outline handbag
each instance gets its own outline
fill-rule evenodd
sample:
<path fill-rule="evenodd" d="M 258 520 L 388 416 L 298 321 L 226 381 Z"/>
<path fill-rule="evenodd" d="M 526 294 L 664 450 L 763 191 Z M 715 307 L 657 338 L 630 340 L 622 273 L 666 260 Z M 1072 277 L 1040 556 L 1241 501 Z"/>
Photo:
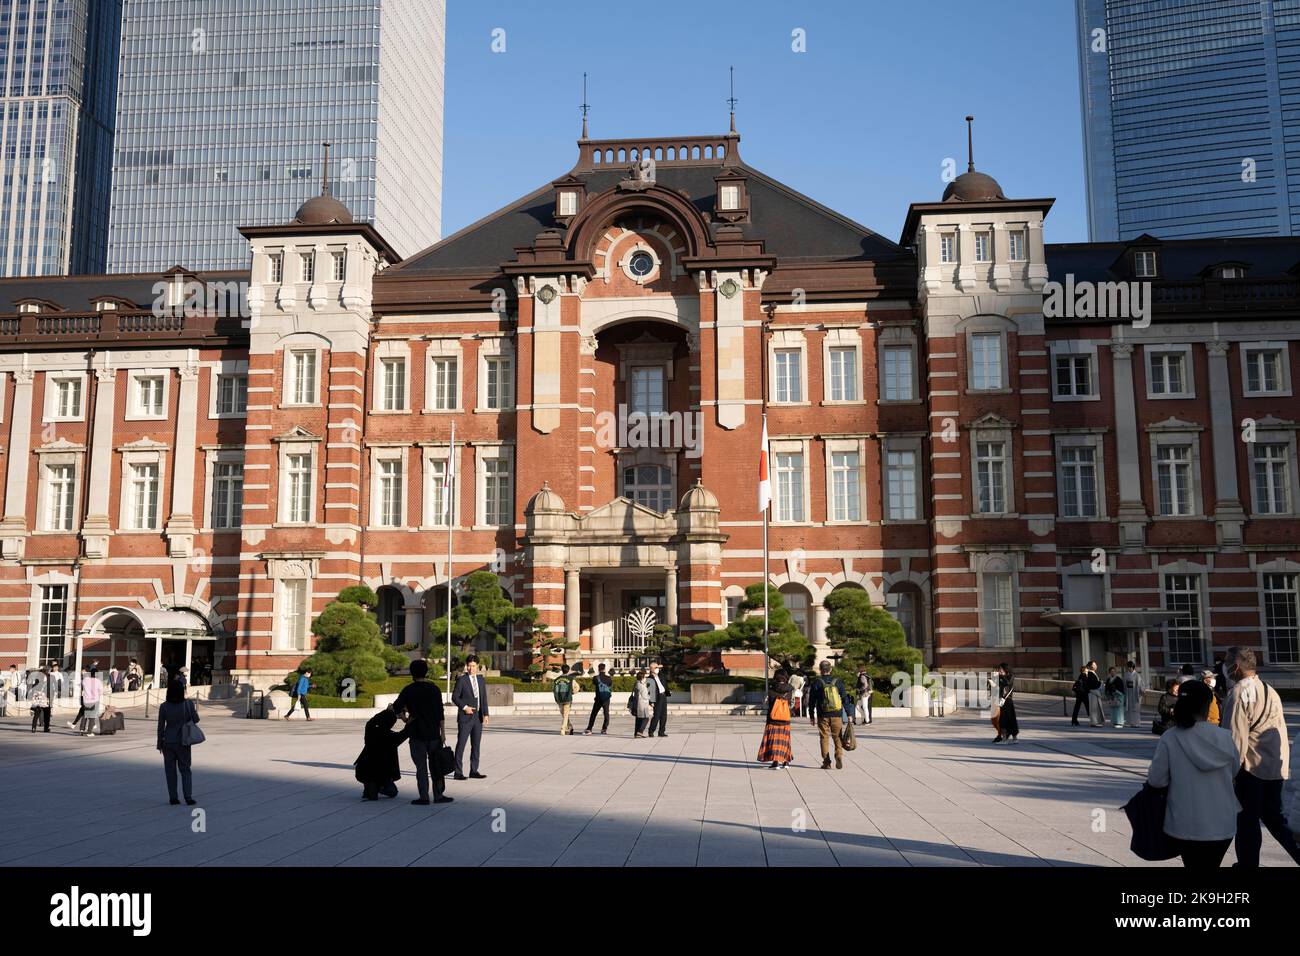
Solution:
<path fill-rule="evenodd" d="M 193 720 L 188 720 L 182 725 L 181 732 L 181 744 L 185 746 L 191 746 L 202 743 L 207 739 L 203 732 Z M 187 706 L 192 712 L 193 705 L 192 703 L 187 702 Z"/>
<path fill-rule="evenodd" d="M 437 771 L 440 776 L 448 776 L 453 774 L 456 769 L 456 763 L 454 751 L 449 745 L 444 744 L 438 751 L 435 758 Z"/>
<path fill-rule="evenodd" d="M 1173 842 L 1163 829 L 1167 804 L 1168 788 L 1156 788 L 1145 782 L 1143 786 L 1123 807 L 1132 828 L 1131 851 L 1143 861 L 1160 861 L 1172 859 L 1178 855 Z"/>
<path fill-rule="evenodd" d="M 853 725 L 851 722 L 844 725 L 841 734 L 841 745 L 844 751 L 852 751 L 856 749 L 856 742 L 853 729 Z"/>

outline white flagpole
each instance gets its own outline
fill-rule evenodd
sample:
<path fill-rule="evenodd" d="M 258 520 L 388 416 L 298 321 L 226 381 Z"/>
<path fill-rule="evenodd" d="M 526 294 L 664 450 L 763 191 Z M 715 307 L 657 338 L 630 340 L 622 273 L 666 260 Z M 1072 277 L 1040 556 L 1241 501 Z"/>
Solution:
<path fill-rule="evenodd" d="M 448 696 L 451 692 L 451 675 L 452 657 L 451 653 L 452 633 L 452 587 L 453 533 L 455 512 L 454 501 L 456 472 L 455 463 L 455 421 L 451 425 L 451 434 L 446 475 L 447 479 L 445 493 L 448 524 L 448 545 L 446 573 L 447 577 L 447 627 L 446 682 Z"/>
<path fill-rule="evenodd" d="M 768 584 L 769 580 L 768 529 L 770 506 L 770 489 L 771 463 L 768 457 L 768 439 L 765 414 L 762 421 L 762 446 L 759 459 L 762 463 L 762 472 L 760 476 L 760 495 L 763 508 L 763 572 L 764 624 L 764 699 L 766 700 L 769 688 L 770 660 L 769 644 L 770 636 Z M 763 486 L 765 480 L 768 484 L 765 491 Z"/>

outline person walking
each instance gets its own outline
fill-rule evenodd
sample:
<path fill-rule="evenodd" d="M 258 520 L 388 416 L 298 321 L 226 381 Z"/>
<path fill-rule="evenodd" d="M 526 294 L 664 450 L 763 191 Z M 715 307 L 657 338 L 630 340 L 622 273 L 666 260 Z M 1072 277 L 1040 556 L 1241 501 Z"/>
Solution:
<path fill-rule="evenodd" d="M 419 797 L 410 802 L 414 805 L 429 805 L 430 779 L 432 777 L 434 804 L 452 803 L 454 799 L 445 795 L 445 780 L 438 766 L 437 754 L 444 745 L 444 713 L 442 693 L 436 683 L 427 680 L 428 662 L 421 659 L 410 663 L 412 682 L 402 689 L 393 705 L 394 713 L 406 713 L 410 716 L 408 746 L 415 767 Z"/>
<path fill-rule="evenodd" d="M 655 736 L 657 727 L 659 737 L 668 737 L 666 730 L 668 711 L 668 702 L 671 692 L 661 675 L 661 665 L 657 662 L 651 662 L 647 679 L 650 695 L 649 701 L 652 711 L 652 715 L 647 730 L 647 736 Z"/>
<path fill-rule="evenodd" d="M 76 715 L 67 725 L 69 729 L 77 729 L 80 725 L 86 712 L 86 703 L 84 697 L 84 688 L 86 679 L 90 671 L 83 667 L 80 672 L 76 680 L 79 699 L 79 708 Z"/>
<path fill-rule="evenodd" d="M 299 703 L 301 703 L 305 719 L 309 722 L 313 719 L 310 714 L 307 697 L 311 686 L 310 678 L 312 673 L 310 669 L 303 670 L 290 688 L 291 704 L 289 711 L 285 714 L 283 719 L 287 720 L 294 712 Z M 179 678 L 173 683 L 178 683 L 184 688 L 185 682 Z"/>
<path fill-rule="evenodd" d="M 103 684 L 96 669 L 92 669 L 82 680 L 82 711 L 84 718 L 81 723 L 81 732 L 83 736 L 93 736 L 98 733 L 103 704 Z"/>
<path fill-rule="evenodd" d="M 651 716 L 651 710 L 649 702 L 649 685 L 646 671 L 642 669 L 637 671 L 632 703 L 632 710 L 634 718 L 634 737 L 639 738 L 646 737 L 645 730 Z"/>
<path fill-rule="evenodd" d="M 822 661 L 819 666 L 821 678 L 811 683 L 808 710 L 811 722 L 818 726 L 820 737 L 820 747 L 823 760 L 821 769 L 829 769 L 831 765 L 830 746 L 833 737 L 836 769 L 843 769 L 842 726 L 842 713 L 844 693 L 843 683 L 839 678 L 832 676 L 832 665 L 830 661 Z"/>
<path fill-rule="evenodd" d="M 60 665 L 55 661 L 50 664 L 50 695 L 51 703 L 56 699 L 61 699 L 66 695 L 70 696 L 66 689 L 67 685 L 66 677 L 60 669 Z"/>
<path fill-rule="evenodd" d="M 995 732 L 995 737 L 992 741 L 993 745 L 1003 742 L 1003 736 L 1001 728 L 1001 700 L 999 680 L 999 676 L 996 670 L 989 674 L 986 680 L 986 685 L 989 701 L 989 710 L 990 720 Z"/>
<path fill-rule="evenodd" d="M 1018 742 L 1019 727 L 1015 704 L 1013 699 L 1014 689 L 1014 679 L 1011 669 L 1005 661 L 998 665 L 998 698 L 1000 715 L 999 724 L 999 732 L 1003 741 L 1014 743 Z"/>
<path fill-rule="evenodd" d="M 1183 683 L 1174 710 L 1174 726 L 1160 738 L 1148 772 L 1148 782 L 1152 787 L 1168 789 L 1163 830 L 1174 842 L 1184 866 L 1189 869 L 1215 869 L 1219 867 L 1237 829 L 1237 818 L 1240 805 L 1234 792 L 1233 776 L 1240 759 L 1231 733 L 1208 722 L 1207 717 L 1213 692 L 1206 684 L 1194 681 Z"/>
<path fill-rule="evenodd" d="M 1110 709 L 1111 723 L 1118 729 L 1123 729 L 1125 718 L 1125 706 L 1124 681 L 1115 667 L 1110 667 L 1104 689 L 1104 695 L 1106 702 Z"/>
<path fill-rule="evenodd" d="M 861 716 L 861 724 L 868 725 L 872 723 L 872 699 L 873 687 L 870 677 L 864 668 L 859 668 L 857 679 L 857 702 L 854 714 L 854 723 L 858 723 L 858 717 Z"/>
<path fill-rule="evenodd" d="M 771 769 L 786 769 L 792 761 L 791 730 L 791 704 L 794 692 L 787 672 L 783 669 L 778 671 L 768 692 L 766 722 L 757 757 L 759 763 L 770 763 Z"/>
<path fill-rule="evenodd" d="M 408 739 L 410 732 L 409 722 L 404 721 L 404 727 L 400 732 L 392 730 L 399 717 L 391 705 L 369 719 L 364 727 L 364 746 L 355 763 L 355 778 L 363 784 L 363 800 L 377 801 L 380 793 L 389 798 L 395 798 L 398 794 L 396 783 L 400 778 L 398 751 L 402 742 Z"/>
<path fill-rule="evenodd" d="M 1085 675 L 1088 698 L 1088 709 L 1091 727 L 1104 727 L 1103 684 L 1100 675 L 1097 661 L 1089 660 L 1086 675 Z"/>
<path fill-rule="evenodd" d="M 574 680 L 570 673 L 570 668 L 569 664 L 563 664 L 560 675 L 553 681 L 553 698 L 559 708 L 561 718 L 560 735 L 569 735 L 573 733 L 573 729 L 570 716 L 574 694 Z"/>
<path fill-rule="evenodd" d="M 482 731 L 487 725 L 489 714 L 487 687 L 484 676 L 478 673 L 478 658 L 471 654 L 466 660 L 465 672 L 457 679 L 452 698 L 457 714 L 456 770 L 454 780 L 467 780 L 463 770 L 463 756 L 466 744 L 470 744 L 470 779 L 485 779 L 486 775 L 479 772 L 479 765 Z"/>
<path fill-rule="evenodd" d="M 42 667 L 31 684 L 29 693 L 31 720 L 31 732 L 35 734 L 39 722 L 42 726 L 44 734 L 49 732 L 51 705 L 49 694 L 49 682 L 47 669 Z"/>
<path fill-rule="evenodd" d="M 1075 700 L 1075 704 L 1071 722 L 1073 726 L 1079 726 L 1079 711 L 1087 707 L 1088 701 L 1087 687 L 1088 683 L 1088 669 L 1085 664 L 1080 670 L 1072 686 L 1072 690 Z"/>
<path fill-rule="evenodd" d="M 606 667 L 605 663 L 599 663 L 593 681 L 593 689 L 595 696 L 587 727 L 583 735 L 591 735 L 597 715 L 603 711 L 602 735 L 607 733 L 610 719 L 610 704 L 612 697 L 612 678 L 606 674 Z"/>
<path fill-rule="evenodd" d="M 1261 823 L 1296 863 L 1300 865 L 1300 849 L 1282 811 L 1282 792 L 1289 775 L 1289 740 L 1281 701 L 1276 691 L 1257 677 L 1255 651 L 1244 647 L 1231 647 L 1226 655 L 1226 670 L 1232 685 L 1223 702 L 1221 724 L 1231 734 L 1239 759 L 1235 769 L 1235 793 L 1241 807 L 1236 826 L 1236 866 L 1257 869 L 1262 841 Z M 1205 686 L 1198 683 L 1181 685 L 1180 697 L 1194 686 Z"/>
<path fill-rule="evenodd" d="M 185 698 L 185 686 L 177 681 L 167 688 L 166 698 L 158 711 L 157 736 L 157 750 L 163 754 L 165 778 L 171 806 L 179 804 L 177 785 L 178 770 L 186 805 L 195 805 L 192 787 L 192 746 L 184 743 L 183 728 L 188 723 L 199 723 L 199 716 L 194 703 Z"/>
<path fill-rule="evenodd" d="M 16 679 L 16 668 L 11 665 L 10 671 L 0 672 L 0 717 L 7 717 L 8 698 L 10 687 L 10 682 Z M 18 699 L 15 692 L 15 700 Z"/>
<path fill-rule="evenodd" d="M 1123 676 L 1125 704 L 1125 725 L 1132 727 L 1141 727 L 1141 700 L 1145 687 L 1145 682 L 1136 667 L 1136 663 L 1130 660 L 1126 663 L 1125 672 Z"/>
<path fill-rule="evenodd" d="M 1220 722 L 1221 715 L 1217 690 L 1217 678 L 1214 671 L 1210 669 L 1202 670 L 1201 680 L 1213 691 L 1209 710 L 1208 721 L 1217 726 Z"/>
<path fill-rule="evenodd" d="M 803 702 L 805 686 L 805 680 L 804 676 L 796 671 L 788 679 L 792 689 L 792 716 L 800 716 L 803 711 Z"/>

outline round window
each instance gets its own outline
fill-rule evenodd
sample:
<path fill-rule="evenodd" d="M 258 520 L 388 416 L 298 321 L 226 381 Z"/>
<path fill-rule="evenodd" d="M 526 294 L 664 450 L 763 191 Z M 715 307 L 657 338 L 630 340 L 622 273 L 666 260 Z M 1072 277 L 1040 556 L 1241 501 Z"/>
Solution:
<path fill-rule="evenodd" d="M 653 272 L 655 267 L 654 257 L 650 253 L 643 251 L 638 251 L 632 255 L 628 262 L 628 271 L 637 278 L 644 278 Z"/>

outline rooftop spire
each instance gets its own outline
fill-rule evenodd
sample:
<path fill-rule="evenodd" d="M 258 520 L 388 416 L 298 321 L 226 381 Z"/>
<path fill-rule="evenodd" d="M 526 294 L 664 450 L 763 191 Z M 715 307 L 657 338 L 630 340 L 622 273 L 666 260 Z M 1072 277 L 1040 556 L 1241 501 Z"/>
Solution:
<path fill-rule="evenodd" d="M 583 72 L 583 100 L 580 107 L 582 114 L 582 126 L 581 139 L 588 139 L 588 114 L 590 107 L 587 101 L 587 73 Z"/>
<path fill-rule="evenodd" d="M 323 142 L 324 156 L 324 161 L 322 171 L 322 175 L 321 196 L 330 196 L 329 174 L 330 164 L 330 154 L 331 142 Z"/>
<path fill-rule="evenodd" d="M 738 101 L 734 95 L 734 66 L 729 66 L 730 88 L 730 95 L 727 101 L 730 109 L 730 132 L 736 132 L 735 121 L 735 106 Z"/>
<path fill-rule="evenodd" d="M 973 172 L 975 168 L 973 162 L 973 123 L 974 117 L 970 115 L 965 116 L 968 126 L 968 172 Z"/>

